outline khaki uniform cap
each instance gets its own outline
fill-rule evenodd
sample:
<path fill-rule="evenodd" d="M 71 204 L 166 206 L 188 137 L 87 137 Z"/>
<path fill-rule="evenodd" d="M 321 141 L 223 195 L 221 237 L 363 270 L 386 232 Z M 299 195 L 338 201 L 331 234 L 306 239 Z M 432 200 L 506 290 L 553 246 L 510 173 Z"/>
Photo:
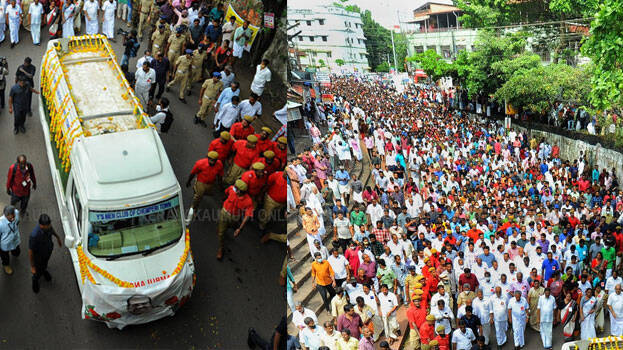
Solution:
<path fill-rule="evenodd" d="M 277 141 L 282 144 L 287 144 L 287 138 L 283 136 L 282 136 L 278 138 Z"/>
<path fill-rule="evenodd" d="M 252 164 L 252 169 L 257 170 L 264 170 L 265 166 L 263 163 L 260 162 L 256 162 Z"/>
<path fill-rule="evenodd" d="M 268 127 L 265 126 L 261 128 L 261 130 L 270 134 L 272 133 L 272 130 Z"/>
<path fill-rule="evenodd" d="M 243 181 L 239 179 L 235 181 L 235 187 L 242 191 L 246 191 L 248 187 L 248 185 Z"/>
<path fill-rule="evenodd" d="M 256 143 L 258 140 L 257 136 L 253 135 L 249 135 L 247 138 L 247 141 L 254 143 Z"/>
<path fill-rule="evenodd" d="M 229 132 L 228 131 L 224 131 L 220 133 L 220 138 L 221 138 L 227 141 L 231 139 L 231 136 Z"/>
<path fill-rule="evenodd" d="M 249 122 L 253 122 L 254 118 L 252 116 L 246 115 L 242 118 L 245 120 Z"/>
<path fill-rule="evenodd" d="M 275 157 L 275 153 L 273 151 L 269 150 L 268 150 L 263 153 L 263 154 L 266 158 L 271 159 Z"/>
<path fill-rule="evenodd" d="M 210 151 L 208 154 L 208 158 L 213 159 L 218 159 L 219 155 L 218 152 L 214 151 Z"/>

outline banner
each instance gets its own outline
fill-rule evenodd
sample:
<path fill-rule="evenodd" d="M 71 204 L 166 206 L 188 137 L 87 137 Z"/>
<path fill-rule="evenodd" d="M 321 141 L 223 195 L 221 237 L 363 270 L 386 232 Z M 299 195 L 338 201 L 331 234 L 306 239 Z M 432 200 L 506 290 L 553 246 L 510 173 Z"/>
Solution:
<path fill-rule="evenodd" d="M 322 102 L 329 103 L 334 101 L 334 97 L 333 94 L 322 94 L 321 96 Z"/>
<path fill-rule="evenodd" d="M 228 21 L 231 16 L 234 16 L 236 19 L 236 23 L 237 27 L 242 26 L 244 21 L 244 19 L 238 15 L 234 9 L 230 4 L 228 7 L 227 11 L 224 18 Z M 245 45 L 244 50 L 248 52 L 250 52 L 251 47 L 257 34 L 259 30 L 259 27 L 251 25 L 249 25 L 249 29 L 250 28 L 252 32 L 252 36 L 250 41 Z"/>

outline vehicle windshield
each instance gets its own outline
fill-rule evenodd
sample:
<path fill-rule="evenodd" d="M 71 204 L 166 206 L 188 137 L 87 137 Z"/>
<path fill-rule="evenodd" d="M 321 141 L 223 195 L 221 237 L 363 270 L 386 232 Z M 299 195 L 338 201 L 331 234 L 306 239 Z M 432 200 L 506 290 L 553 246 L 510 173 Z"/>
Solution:
<path fill-rule="evenodd" d="M 183 229 L 180 214 L 179 198 L 177 195 L 163 201 L 140 207 L 111 211 L 89 211 L 88 240 L 88 248 L 90 253 L 97 257 L 116 257 L 141 253 L 162 247 L 172 243 L 180 239 Z"/>

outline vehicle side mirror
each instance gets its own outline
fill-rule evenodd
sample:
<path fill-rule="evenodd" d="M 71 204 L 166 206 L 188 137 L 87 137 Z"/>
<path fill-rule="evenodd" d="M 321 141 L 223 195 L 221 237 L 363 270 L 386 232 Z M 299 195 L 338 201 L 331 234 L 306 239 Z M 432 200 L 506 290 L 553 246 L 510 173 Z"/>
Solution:
<path fill-rule="evenodd" d="M 73 248 L 75 244 L 75 238 L 72 236 L 65 236 L 65 238 L 64 243 L 65 247 L 69 248 Z"/>

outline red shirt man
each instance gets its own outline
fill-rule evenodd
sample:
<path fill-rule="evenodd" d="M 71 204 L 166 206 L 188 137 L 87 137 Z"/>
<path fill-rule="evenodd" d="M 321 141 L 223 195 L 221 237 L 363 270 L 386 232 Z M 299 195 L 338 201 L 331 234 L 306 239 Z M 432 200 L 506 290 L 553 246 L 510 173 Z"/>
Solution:
<path fill-rule="evenodd" d="M 256 134 L 255 134 L 258 138 L 258 143 L 257 145 L 260 150 L 261 153 L 263 153 L 267 150 L 272 150 L 274 147 L 274 142 L 270 140 L 269 136 L 272 132 L 271 128 L 266 127 L 262 127 L 260 133 Z"/>
<path fill-rule="evenodd" d="M 214 139 L 209 146 L 209 151 L 216 151 L 219 155 L 219 161 L 223 162 L 228 159 L 232 149 L 234 142 L 231 138 L 231 136 L 228 131 L 223 131 L 218 139 Z"/>
<path fill-rule="evenodd" d="M 235 142 L 233 146 L 233 150 L 235 154 L 233 162 L 241 168 L 244 169 L 248 169 L 251 165 L 253 161 L 259 154 L 256 146 L 257 138 L 253 135 L 249 135 L 246 140 L 239 140 Z"/>
<path fill-rule="evenodd" d="M 253 117 L 249 116 L 244 116 L 244 118 L 241 122 L 237 122 L 232 125 L 230 131 L 231 136 L 236 140 L 243 140 L 247 138 L 247 136 L 254 134 L 255 131 L 253 126 L 249 125 L 253 121 Z"/>
<path fill-rule="evenodd" d="M 420 335 L 420 340 L 422 345 L 427 345 L 430 341 L 434 339 L 435 335 L 435 331 L 434 326 L 435 322 L 435 318 L 433 315 L 429 315 L 427 316 L 426 317 L 426 322 L 423 323 L 419 329 Z"/>
<path fill-rule="evenodd" d="M 284 171 L 280 172 L 276 172 L 268 176 L 267 183 L 267 194 L 270 198 L 276 202 L 281 204 L 285 204 L 287 199 L 287 186 L 286 175 Z"/>
<path fill-rule="evenodd" d="M 258 162 L 252 164 L 252 169 L 242 174 L 241 178 L 248 186 L 248 194 L 252 197 L 258 196 L 265 185 L 267 181 L 267 177 L 264 173 L 264 165 Z"/>
<path fill-rule="evenodd" d="M 197 181 L 207 184 L 214 183 L 218 176 L 223 177 L 224 175 L 224 171 L 222 162 L 218 159 L 219 155 L 215 152 L 211 151 L 206 158 L 201 159 L 196 162 L 191 171 L 191 175 L 197 175 Z M 210 163 L 210 159 L 214 159 L 217 161 L 212 165 Z"/>
<path fill-rule="evenodd" d="M 275 153 L 275 157 L 280 161 L 280 165 L 284 168 L 287 162 L 287 141 L 286 137 L 282 136 L 277 139 L 277 143 L 275 143 L 274 142 L 272 151 Z"/>
<path fill-rule="evenodd" d="M 13 196 L 20 197 L 24 197 L 29 196 L 31 187 L 36 191 L 37 183 L 33 166 L 26 159 L 25 155 L 19 155 L 17 159 L 16 163 L 11 165 L 8 172 L 6 185 L 7 193 Z"/>
<path fill-rule="evenodd" d="M 282 168 L 279 160 L 275 158 L 275 154 L 272 150 L 268 150 L 263 152 L 262 156 L 258 156 L 253 162 L 260 162 L 266 166 L 264 170 L 267 175 L 269 175 L 281 169 Z"/>

